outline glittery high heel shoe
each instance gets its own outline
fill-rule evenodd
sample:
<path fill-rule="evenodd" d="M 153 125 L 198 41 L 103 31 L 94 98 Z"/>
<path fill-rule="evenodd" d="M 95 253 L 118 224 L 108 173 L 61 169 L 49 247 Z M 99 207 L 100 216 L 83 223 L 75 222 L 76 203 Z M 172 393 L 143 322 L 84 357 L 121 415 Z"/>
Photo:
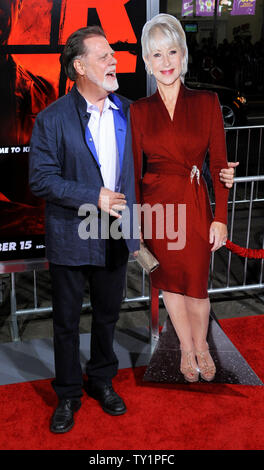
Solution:
<path fill-rule="evenodd" d="M 209 349 L 206 350 L 202 352 L 200 352 L 196 351 L 195 355 L 196 354 L 198 365 L 200 372 L 201 376 L 205 381 L 209 382 L 213 380 L 215 376 L 216 372 L 216 368 L 212 358 L 210 354 Z"/>
<path fill-rule="evenodd" d="M 196 362 L 195 355 L 193 351 L 186 352 L 186 351 L 181 350 L 181 363 L 180 370 L 182 374 L 183 374 L 186 381 L 193 383 L 193 382 L 197 382 L 199 379 L 199 369 L 193 366 L 193 362 L 197 363 Z"/>

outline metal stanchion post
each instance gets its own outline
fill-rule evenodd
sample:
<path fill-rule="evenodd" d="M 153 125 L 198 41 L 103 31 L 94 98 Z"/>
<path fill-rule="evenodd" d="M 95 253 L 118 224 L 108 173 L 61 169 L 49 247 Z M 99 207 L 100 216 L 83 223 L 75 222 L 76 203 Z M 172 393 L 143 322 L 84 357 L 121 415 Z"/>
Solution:
<path fill-rule="evenodd" d="M 153 352 L 157 343 L 159 339 L 159 289 L 154 288 L 152 285 L 151 280 L 149 280 L 149 286 L 150 292 L 149 296 L 150 300 L 150 338 L 151 352 Z"/>
<path fill-rule="evenodd" d="M 17 318 L 16 312 L 17 308 L 16 298 L 15 277 L 15 273 L 13 272 L 10 274 L 11 278 L 11 288 L 10 295 L 11 315 L 11 319 L 10 323 L 11 335 L 12 341 L 19 341 L 19 332 Z"/>

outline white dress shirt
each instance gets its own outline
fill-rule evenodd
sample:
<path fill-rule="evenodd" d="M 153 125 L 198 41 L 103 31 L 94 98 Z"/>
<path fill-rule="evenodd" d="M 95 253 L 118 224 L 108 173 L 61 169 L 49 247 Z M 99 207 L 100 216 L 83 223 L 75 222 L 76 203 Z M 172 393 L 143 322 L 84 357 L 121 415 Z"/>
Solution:
<path fill-rule="evenodd" d="M 92 136 L 96 150 L 100 165 L 101 172 L 105 187 L 113 191 L 119 190 L 117 186 L 119 177 L 119 159 L 115 131 L 113 109 L 120 109 L 107 97 L 105 100 L 103 110 L 101 114 L 98 107 L 87 101 L 87 112 L 91 114 L 88 124 L 88 126 Z"/>

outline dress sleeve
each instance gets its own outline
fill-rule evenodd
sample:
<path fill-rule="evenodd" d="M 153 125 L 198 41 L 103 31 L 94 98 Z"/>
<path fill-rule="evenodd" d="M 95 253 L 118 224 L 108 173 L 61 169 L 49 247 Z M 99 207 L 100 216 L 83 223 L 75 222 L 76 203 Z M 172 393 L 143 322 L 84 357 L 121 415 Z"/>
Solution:
<path fill-rule="evenodd" d="M 227 217 L 228 197 L 229 191 L 220 180 L 219 175 L 221 168 L 227 168 L 227 160 L 226 143 L 224 127 L 221 109 L 217 94 L 214 94 L 213 109 L 211 121 L 211 128 L 209 146 L 209 162 L 215 196 L 215 206 L 214 221 L 221 222 L 227 225 Z"/>
<path fill-rule="evenodd" d="M 138 119 L 136 119 L 136 107 L 132 104 L 130 107 L 131 129 L 132 135 L 132 145 L 134 160 L 135 182 L 135 190 L 137 203 L 140 204 L 141 202 L 141 186 L 142 172 L 143 156 L 141 140 L 140 123 Z"/>

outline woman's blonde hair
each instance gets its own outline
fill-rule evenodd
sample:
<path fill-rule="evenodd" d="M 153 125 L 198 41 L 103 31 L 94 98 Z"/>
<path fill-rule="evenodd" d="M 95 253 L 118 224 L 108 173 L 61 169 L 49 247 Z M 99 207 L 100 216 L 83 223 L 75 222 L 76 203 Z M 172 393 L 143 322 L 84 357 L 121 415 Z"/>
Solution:
<path fill-rule="evenodd" d="M 185 33 L 181 25 L 180 21 L 173 16 L 168 14 L 158 14 L 146 23 L 143 28 L 142 33 L 141 39 L 142 49 L 142 55 L 145 62 L 148 58 L 153 50 L 157 49 L 158 44 L 155 38 L 155 35 L 157 31 L 161 32 L 164 38 L 162 41 L 163 44 L 168 44 L 177 45 L 181 50 L 183 57 L 182 63 L 181 80 L 184 81 L 184 77 L 187 72 L 188 64 L 188 50 L 186 42 L 186 38 Z M 146 66 L 147 72 L 148 70 Z"/>

